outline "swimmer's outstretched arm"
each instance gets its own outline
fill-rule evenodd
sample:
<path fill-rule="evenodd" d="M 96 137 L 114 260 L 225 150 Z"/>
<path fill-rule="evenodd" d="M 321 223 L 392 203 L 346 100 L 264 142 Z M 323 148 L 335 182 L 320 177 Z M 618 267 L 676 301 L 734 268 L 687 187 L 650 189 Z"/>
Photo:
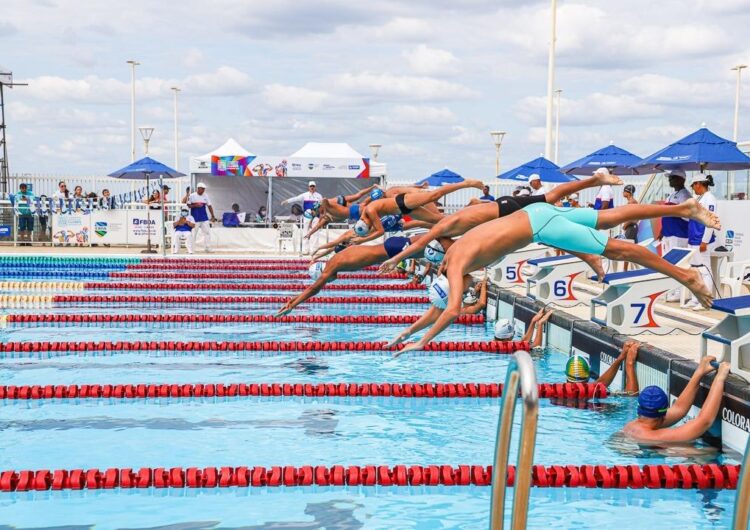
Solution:
<path fill-rule="evenodd" d="M 375 189 L 378 188 L 378 184 L 374 184 L 357 192 L 357 193 L 351 195 L 347 195 L 344 197 L 347 203 L 352 203 L 358 201 L 364 196 L 368 194 Z"/>
<path fill-rule="evenodd" d="M 335 248 L 338 245 L 347 242 L 356 236 L 352 229 L 349 229 L 340 236 L 334 240 L 328 243 L 319 246 L 316 250 L 316 252 L 319 250 L 326 250 Z"/>
<path fill-rule="evenodd" d="M 602 384 L 607 387 L 611 384 L 617 374 L 622 363 L 626 361 L 626 378 L 625 393 L 632 396 L 637 395 L 639 391 L 639 386 L 635 369 L 635 365 L 640 344 L 636 341 L 628 340 L 624 344 L 620 354 L 606 372 L 599 377 L 596 381 L 597 384 Z"/>
<path fill-rule="evenodd" d="M 542 347 L 542 345 L 544 334 L 544 324 L 548 321 L 552 314 L 552 310 L 550 310 L 545 313 L 539 318 L 537 320 L 535 324 L 535 331 L 534 338 L 531 344 L 531 349 L 534 349 Z"/>
<path fill-rule="evenodd" d="M 310 298 L 314 296 L 330 281 L 336 280 L 337 268 L 335 265 L 332 267 L 326 267 L 321 275 L 321 277 L 301 293 L 285 304 L 275 315 L 277 317 L 285 315 L 291 312 L 296 307 Z"/>
<path fill-rule="evenodd" d="M 454 215 L 445 217 L 437 223 L 425 234 L 419 237 L 417 241 L 406 248 L 397 255 L 381 264 L 379 269 L 379 273 L 384 274 L 392 271 L 400 261 L 407 259 L 417 254 L 421 254 L 430 242 L 437 239 L 450 232 L 454 227 L 458 221 Z"/>
<path fill-rule="evenodd" d="M 585 189 L 607 185 L 622 185 L 623 181 L 615 175 L 598 173 L 591 177 L 586 179 L 573 181 L 557 185 L 549 191 L 544 194 L 546 202 L 550 204 L 555 204 L 563 198 L 573 193 L 577 193 Z"/>
<path fill-rule="evenodd" d="M 308 232 L 304 237 L 305 239 L 309 239 L 312 235 L 323 228 L 329 224 L 332 220 L 329 214 L 321 214 L 318 222 Z"/>
<path fill-rule="evenodd" d="M 408 328 L 404 330 L 386 344 L 386 347 L 392 347 L 399 344 L 412 335 L 434 323 L 440 315 L 440 309 L 431 305 L 429 309 L 414 323 Z M 398 357 L 402 352 L 396 352 L 393 357 Z"/>
<path fill-rule="evenodd" d="M 710 363 L 716 360 L 714 357 L 708 356 L 702 358 L 694 373 L 685 388 L 672 406 L 668 409 L 663 422 L 663 427 L 668 427 L 675 424 L 686 416 L 694 402 L 698 391 L 700 387 L 700 382 L 703 376 L 710 373 L 715 370 Z"/>

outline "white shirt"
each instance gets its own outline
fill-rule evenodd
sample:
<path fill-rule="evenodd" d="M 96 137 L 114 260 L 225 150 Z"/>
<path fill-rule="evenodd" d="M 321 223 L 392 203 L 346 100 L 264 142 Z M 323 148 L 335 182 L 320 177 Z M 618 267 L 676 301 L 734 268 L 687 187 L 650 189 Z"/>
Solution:
<path fill-rule="evenodd" d="M 546 193 L 546 188 L 543 184 L 539 189 L 531 189 L 531 196 L 537 196 L 542 195 Z"/>
<path fill-rule="evenodd" d="M 191 204 L 195 207 L 202 204 L 209 207 L 212 203 L 207 193 L 206 194 L 205 190 L 203 194 L 198 194 L 197 192 L 193 192 L 189 195 L 187 203 Z"/>
<path fill-rule="evenodd" d="M 698 202 L 706 209 L 718 215 L 717 209 L 718 203 L 715 195 L 709 190 L 698 198 Z M 706 226 L 702 238 L 702 242 L 707 244 L 710 243 L 711 239 L 714 235 L 718 236 L 715 229 Z"/>
<path fill-rule="evenodd" d="M 284 201 L 285 203 L 289 203 L 301 201 L 306 202 L 320 202 L 323 198 L 321 194 L 317 192 L 312 192 L 306 191 L 306 192 L 290 198 Z"/>
<path fill-rule="evenodd" d="M 692 198 L 692 194 L 685 188 L 683 188 L 678 191 L 674 191 L 667 197 L 666 202 L 670 204 L 680 204 Z"/>

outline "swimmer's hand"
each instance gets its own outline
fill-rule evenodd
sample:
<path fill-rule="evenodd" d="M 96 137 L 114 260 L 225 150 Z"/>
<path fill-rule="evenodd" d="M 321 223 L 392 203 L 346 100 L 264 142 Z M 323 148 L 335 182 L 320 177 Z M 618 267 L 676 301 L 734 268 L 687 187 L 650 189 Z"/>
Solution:
<path fill-rule="evenodd" d="M 359 237 L 354 237 L 349 240 L 352 245 L 358 245 L 363 243 L 363 238 Z"/>
<path fill-rule="evenodd" d="M 386 343 L 384 347 L 387 348 L 391 348 L 401 343 L 407 338 L 411 335 L 410 334 L 405 332 L 402 332 L 397 336 L 392 339 L 387 343 Z"/>
<path fill-rule="evenodd" d="M 393 272 L 395 270 L 398 263 L 390 259 L 382 263 L 378 270 L 378 274 L 385 274 Z"/>
<path fill-rule="evenodd" d="M 722 362 L 719 366 L 717 372 L 716 379 L 723 381 L 726 379 L 730 372 L 730 362 Z"/>
<path fill-rule="evenodd" d="M 289 314 L 292 310 L 289 303 L 288 303 L 283 306 L 283 307 L 279 309 L 275 315 L 275 317 L 285 316 L 285 315 Z"/>
<path fill-rule="evenodd" d="M 420 340 L 419 342 L 414 342 L 405 344 L 403 348 L 393 354 L 393 358 L 397 358 L 407 352 L 412 351 L 418 351 L 424 349 L 424 343 L 423 345 Z"/>
<path fill-rule="evenodd" d="M 712 356 L 706 356 L 701 359 L 698 368 L 695 370 L 702 375 L 708 374 L 716 370 L 716 358 Z"/>

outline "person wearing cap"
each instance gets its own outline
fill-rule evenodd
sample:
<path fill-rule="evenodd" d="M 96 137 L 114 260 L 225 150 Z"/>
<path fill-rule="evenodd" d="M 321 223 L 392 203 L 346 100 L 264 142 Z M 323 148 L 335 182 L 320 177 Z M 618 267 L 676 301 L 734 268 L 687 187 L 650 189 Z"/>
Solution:
<path fill-rule="evenodd" d="M 573 208 L 577 208 L 581 207 L 580 203 L 579 202 L 579 194 L 577 193 L 571 193 L 567 198 L 567 206 Z"/>
<path fill-rule="evenodd" d="M 308 190 L 298 195 L 289 198 L 281 202 L 282 205 L 294 203 L 302 201 L 302 208 L 303 212 L 302 227 L 304 234 L 310 233 L 311 228 L 315 227 L 319 219 L 317 212 L 324 197 L 317 191 L 317 186 L 314 180 L 308 181 Z M 311 250 L 317 247 L 319 234 L 311 235 L 311 237 L 303 239 L 303 254 L 309 254 Z M 308 211 L 312 214 L 305 215 Z"/>
<path fill-rule="evenodd" d="M 602 185 L 597 193 L 593 207 L 596 210 L 604 210 L 614 207 L 613 202 L 614 196 L 612 188 L 610 185 Z M 607 167 L 602 167 L 597 169 L 594 173 L 595 177 L 597 175 L 608 176 L 612 174 Z"/>
<path fill-rule="evenodd" d="M 179 216 L 173 223 L 172 248 L 172 254 L 178 254 L 179 252 L 181 241 L 184 241 L 188 252 L 188 254 L 193 254 L 193 241 L 192 232 L 196 225 L 195 219 L 191 216 L 188 208 L 183 206 L 181 209 Z"/>
<path fill-rule="evenodd" d="M 532 318 L 525 332 L 520 341 L 529 343 L 531 349 L 538 349 L 543 347 L 544 325 L 549 319 L 554 311 L 550 310 L 545 311 L 546 306 L 540 309 Z M 510 341 L 514 339 L 515 333 L 515 328 L 510 319 L 501 318 L 497 320 L 494 326 L 494 339 L 497 341 Z"/>
<path fill-rule="evenodd" d="M 688 248 L 688 219 L 679 217 L 666 216 L 661 219 L 661 232 L 658 238 L 662 243 L 662 254 L 666 254 L 671 250 L 675 248 Z M 680 204 L 692 198 L 691 194 L 685 187 L 686 176 L 684 171 L 678 169 L 667 172 L 669 185 L 674 191 L 665 199 L 665 204 Z M 680 299 L 681 288 L 675 288 L 667 293 L 666 298 L 666 302 L 678 302 Z"/>
<path fill-rule="evenodd" d="M 718 231 L 691 220 L 688 223 L 688 246 L 695 251 L 691 259 L 691 267 L 698 269 L 707 288 L 713 292 L 714 285 L 719 282 L 712 277 L 711 268 L 711 252 L 716 246 Z M 696 173 L 691 177 L 690 186 L 702 207 L 716 214 L 718 204 L 715 195 L 710 191 L 710 187 L 714 186 L 713 176 L 700 173 Z M 683 308 L 701 311 L 705 309 L 693 295 L 683 306 Z"/>
<path fill-rule="evenodd" d="M 622 226 L 623 234 L 627 240 L 637 241 L 638 224 L 633 221 L 626 221 Z M 627 204 L 638 204 L 638 201 L 634 197 L 635 191 L 635 185 L 629 184 L 623 187 L 623 197 Z"/>
<path fill-rule="evenodd" d="M 536 174 L 532 174 L 529 178 L 528 183 L 531 190 L 531 196 L 541 196 L 545 195 L 546 191 L 542 182 L 540 175 Z"/>
<path fill-rule="evenodd" d="M 639 385 L 637 377 L 636 364 L 640 343 L 633 340 L 628 340 L 623 345 L 621 352 L 611 365 L 595 382 L 609 387 L 619 371 L 622 364 L 625 363 L 625 382 L 624 395 L 631 396 L 636 396 L 639 392 Z M 565 369 L 566 381 L 569 383 L 589 383 L 591 376 L 591 370 L 587 359 L 581 355 L 575 354 L 570 356 L 566 364 Z"/>
<path fill-rule="evenodd" d="M 345 195 L 341 194 L 333 198 L 323 198 L 320 202 L 313 205 L 313 209 L 317 206 L 318 221 L 304 237 L 308 239 L 314 234 L 332 222 L 348 222 L 353 223 L 359 220 L 361 214 L 360 209 L 373 200 L 377 200 L 385 196 L 383 191 L 377 184 L 362 189 L 355 194 Z M 357 202 L 364 197 L 363 202 Z"/>
<path fill-rule="evenodd" d="M 202 232 L 204 238 L 205 252 L 211 252 L 211 227 L 210 223 L 217 222 L 210 198 L 206 192 L 206 186 L 203 182 L 199 182 L 196 187 L 197 191 L 190 193 L 184 201 L 187 205 L 194 220 L 195 225 L 192 231 L 192 245 L 194 248 L 198 233 Z"/>
<path fill-rule="evenodd" d="M 692 377 L 674 404 L 670 408 L 668 395 L 659 386 L 649 386 L 641 390 L 638 399 L 637 418 L 624 426 L 623 433 L 638 442 L 691 442 L 702 436 L 712 426 L 720 408 L 726 379 L 729 373 L 729 363 L 725 362 L 717 365 L 714 357 L 708 356 L 702 358 Z M 670 428 L 684 418 L 690 411 L 699 390 L 701 378 L 715 370 L 716 373 L 707 396 L 697 416 L 674 428 Z"/>

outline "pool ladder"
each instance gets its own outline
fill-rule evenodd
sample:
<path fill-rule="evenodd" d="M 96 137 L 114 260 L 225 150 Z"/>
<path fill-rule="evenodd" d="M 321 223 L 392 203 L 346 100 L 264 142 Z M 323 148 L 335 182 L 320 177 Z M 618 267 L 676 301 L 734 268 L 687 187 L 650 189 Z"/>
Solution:
<path fill-rule="evenodd" d="M 509 365 L 503 390 L 499 420 L 493 469 L 490 523 L 490 530 L 502 530 L 504 526 L 505 497 L 507 486 L 507 475 L 510 445 L 517 394 L 520 387 L 524 410 L 516 469 L 511 527 L 514 530 L 522 530 L 526 528 L 530 490 L 532 479 L 532 468 L 536 439 L 538 415 L 538 390 L 533 360 L 528 352 L 518 351 L 514 355 Z"/>
<path fill-rule="evenodd" d="M 749 459 L 750 451 L 750 437 L 748 439 L 741 467 L 738 487 L 735 502 L 732 530 L 747 530 L 748 526 L 748 519 L 750 515 L 750 463 Z"/>

